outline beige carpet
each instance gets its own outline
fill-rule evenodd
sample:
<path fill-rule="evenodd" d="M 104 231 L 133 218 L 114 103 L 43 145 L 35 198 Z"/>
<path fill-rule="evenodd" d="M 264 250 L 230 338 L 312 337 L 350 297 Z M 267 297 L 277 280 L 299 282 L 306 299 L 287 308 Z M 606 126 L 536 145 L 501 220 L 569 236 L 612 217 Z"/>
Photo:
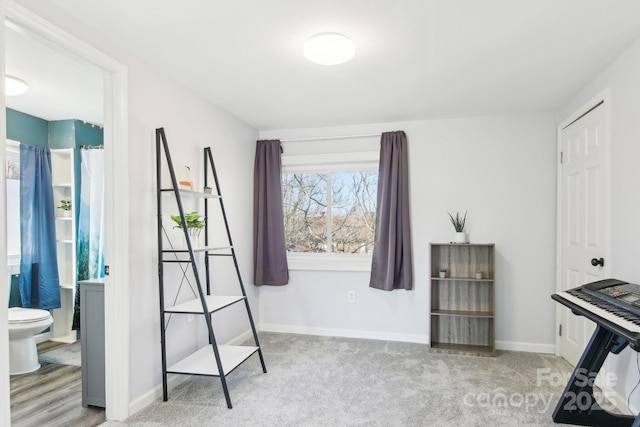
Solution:
<path fill-rule="evenodd" d="M 383 341 L 269 333 L 260 333 L 268 374 L 262 373 L 256 354 L 227 377 L 234 409 L 227 409 L 219 378 L 194 377 L 171 391 L 167 403 L 159 400 L 123 423 L 107 422 L 102 426 L 111 427 L 125 425 L 150 426 L 553 426 L 551 415 L 565 386 L 552 379 L 560 375 L 566 379 L 573 369 L 566 361 L 552 355 L 514 352 L 501 352 L 494 358 L 430 353 L 427 345 Z"/>

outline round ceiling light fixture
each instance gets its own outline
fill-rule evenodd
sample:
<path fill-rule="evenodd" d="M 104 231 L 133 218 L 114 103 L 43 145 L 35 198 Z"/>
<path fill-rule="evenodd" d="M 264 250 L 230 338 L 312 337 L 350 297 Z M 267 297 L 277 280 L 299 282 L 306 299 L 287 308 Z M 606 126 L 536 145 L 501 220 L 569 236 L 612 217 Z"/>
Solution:
<path fill-rule="evenodd" d="M 356 50 L 355 45 L 349 38 L 341 34 L 335 33 L 323 33 L 312 37 L 306 42 L 303 49 L 303 53 L 306 58 L 312 62 L 322 65 L 338 65 L 346 62 L 353 58 Z"/>
<path fill-rule="evenodd" d="M 24 94 L 29 88 L 29 85 L 24 81 L 15 77 L 9 75 L 5 75 L 5 92 L 6 96 L 16 96 Z"/>

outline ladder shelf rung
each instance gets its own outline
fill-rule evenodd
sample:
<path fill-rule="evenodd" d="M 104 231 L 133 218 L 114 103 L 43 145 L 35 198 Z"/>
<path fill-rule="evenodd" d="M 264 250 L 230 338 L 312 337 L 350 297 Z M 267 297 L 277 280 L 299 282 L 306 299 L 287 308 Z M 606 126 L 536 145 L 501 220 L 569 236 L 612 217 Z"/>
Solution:
<path fill-rule="evenodd" d="M 195 248 L 194 251 L 195 252 L 216 251 L 225 250 L 230 250 L 234 247 L 230 246 L 224 246 L 220 247 L 209 247 Z"/>
<path fill-rule="evenodd" d="M 230 250 L 234 247 L 232 246 L 224 246 L 220 247 L 203 247 L 193 248 L 193 251 L 196 252 L 217 251 L 224 250 Z M 180 248 L 182 249 L 163 249 L 162 252 L 165 253 L 189 253 L 188 249 Z"/>
<path fill-rule="evenodd" d="M 247 297 L 241 296 L 231 296 L 207 295 L 205 299 L 209 313 L 212 313 L 228 306 L 236 303 L 245 299 Z M 163 310 L 167 313 L 200 314 L 203 314 L 203 307 L 200 299 L 197 298 Z"/>
<path fill-rule="evenodd" d="M 207 345 L 171 366 L 167 369 L 167 373 L 213 376 L 220 376 L 218 370 L 214 353 L 211 345 Z M 259 350 L 257 346 L 243 346 L 219 345 L 218 349 L 224 373 L 224 376 L 228 374 L 252 355 Z"/>

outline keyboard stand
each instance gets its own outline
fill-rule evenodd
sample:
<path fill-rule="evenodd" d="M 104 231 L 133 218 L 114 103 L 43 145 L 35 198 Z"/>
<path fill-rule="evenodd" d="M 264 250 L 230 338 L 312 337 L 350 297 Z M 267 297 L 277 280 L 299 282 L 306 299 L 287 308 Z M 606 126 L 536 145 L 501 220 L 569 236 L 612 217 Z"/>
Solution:
<path fill-rule="evenodd" d="M 605 360 L 609 353 L 618 354 L 629 344 L 628 340 L 598 325 L 590 341 L 572 375 L 553 413 L 553 422 L 558 423 L 589 426 L 622 427 L 640 427 L 640 419 L 633 416 L 613 414 L 605 410 L 597 403 L 593 393 L 593 383 Z"/>

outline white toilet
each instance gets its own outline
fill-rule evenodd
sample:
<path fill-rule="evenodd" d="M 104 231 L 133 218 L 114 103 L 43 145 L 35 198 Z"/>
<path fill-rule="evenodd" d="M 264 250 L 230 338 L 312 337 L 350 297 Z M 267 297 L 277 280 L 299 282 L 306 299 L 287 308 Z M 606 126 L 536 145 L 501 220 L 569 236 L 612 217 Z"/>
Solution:
<path fill-rule="evenodd" d="M 10 366 L 10 374 L 14 375 L 26 373 L 34 371 L 40 368 L 35 340 L 35 336 L 49 327 L 53 324 L 53 319 L 49 311 L 37 309 L 13 307 L 8 309 L 9 354 Z"/>

